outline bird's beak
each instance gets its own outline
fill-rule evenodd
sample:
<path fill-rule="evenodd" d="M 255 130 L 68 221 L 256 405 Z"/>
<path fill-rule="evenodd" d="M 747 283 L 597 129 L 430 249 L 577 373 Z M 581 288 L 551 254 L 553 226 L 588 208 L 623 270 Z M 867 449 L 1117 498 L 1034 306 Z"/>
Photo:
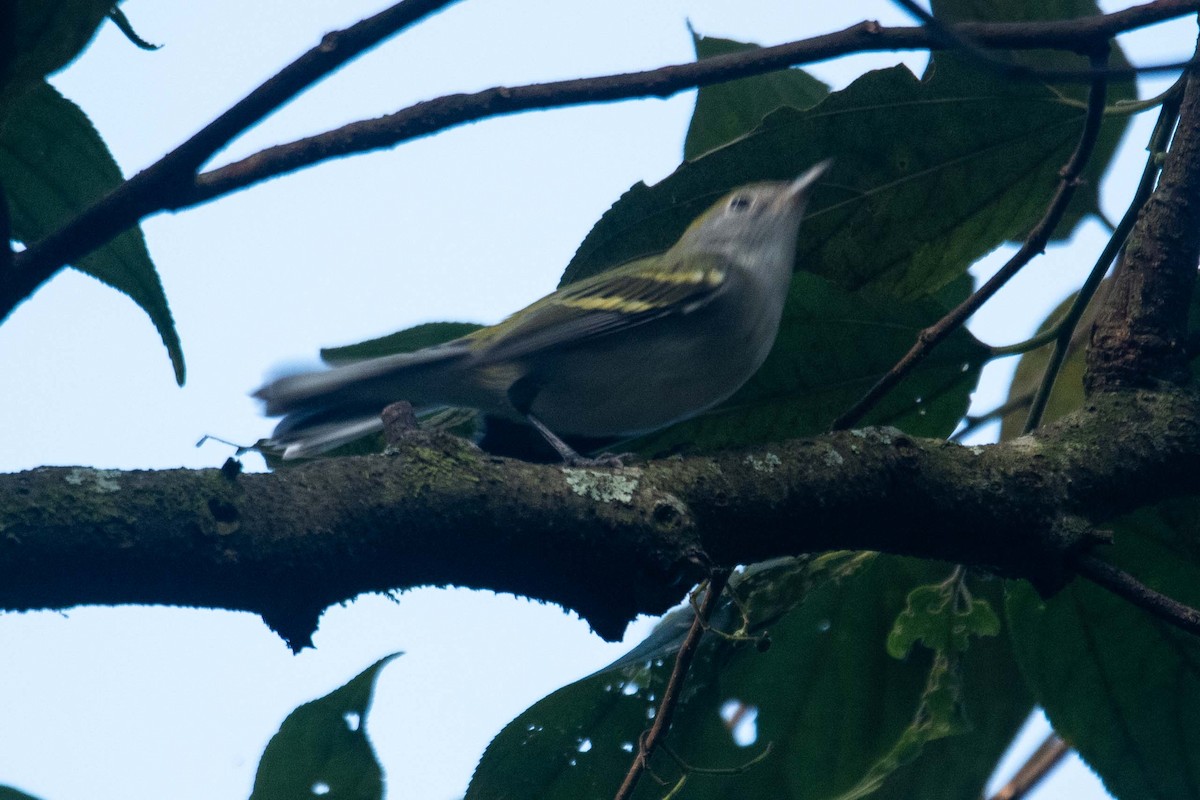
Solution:
<path fill-rule="evenodd" d="M 830 167 L 833 163 L 833 159 L 826 159 L 814 165 L 797 178 L 789 185 L 785 195 L 788 201 L 792 203 L 801 202 L 815 183 Z"/>

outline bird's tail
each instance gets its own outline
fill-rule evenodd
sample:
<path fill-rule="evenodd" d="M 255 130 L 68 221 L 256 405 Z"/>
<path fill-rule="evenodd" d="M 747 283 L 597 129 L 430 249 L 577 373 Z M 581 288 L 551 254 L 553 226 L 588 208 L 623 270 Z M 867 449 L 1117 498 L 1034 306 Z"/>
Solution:
<path fill-rule="evenodd" d="M 381 430 L 380 412 L 389 404 L 403 399 L 421 405 L 437 402 L 437 398 L 429 396 L 430 387 L 437 386 L 436 373 L 468 356 L 469 348 L 464 344 L 453 342 L 411 353 L 380 357 L 329 369 L 291 374 L 272 380 L 253 394 L 265 402 L 267 416 L 283 416 L 266 445 L 283 451 L 283 459 L 313 456 Z"/>

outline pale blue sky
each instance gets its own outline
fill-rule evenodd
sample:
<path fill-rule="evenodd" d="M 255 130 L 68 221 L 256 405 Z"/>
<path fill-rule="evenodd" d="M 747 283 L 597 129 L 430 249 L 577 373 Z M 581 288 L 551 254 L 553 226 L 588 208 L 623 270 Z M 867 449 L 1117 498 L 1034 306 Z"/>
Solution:
<path fill-rule="evenodd" d="M 215 467 L 231 453 L 220 445 L 193 446 L 203 433 L 251 443 L 271 428 L 247 394 L 280 361 L 313 360 L 320 346 L 350 343 L 432 319 L 494 321 L 552 289 L 576 246 L 600 214 L 635 181 L 657 181 L 677 166 L 694 96 L 528 114 L 471 125 L 386 152 L 326 164 L 194 210 L 152 218 L 143 226 L 174 312 L 188 361 L 189 383 L 179 390 L 155 331 L 131 301 L 75 272 L 60 274 L 0 328 L 0 365 L 21 389 L 0 395 L 0 419 L 7 420 L 0 470 L 19 470 L 46 464 L 83 464 L 116 468 Z M 407 651 L 383 673 L 369 728 L 392 782 L 408 797 L 444 800 L 461 794 L 482 748 L 502 725 L 544 694 L 612 660 L 650 627 L 642 622 L 625 645 L 605 645 L 560 609 L 518 599 L 459 591 L 423 590 L 394 601 L 370 596 L 324 614 L 314 649 L 294 657 L 254 616 L 210 611 L 143 608 L 0 616 L 0 779 L 48 800 L 229 799 L 247 797 L 261 748 L 291 708 L 336 687 L 386 652 Z M 868 19 L 908 24 L 889 3 L 799 3 L 782 0 L 615 0 L 605 3 L 467 0 L 363 57 L 239 140 L 218 161 L 447 92 L 655 67 L 692 58 L 686 19 L 700 32 L 772 45 Z M 147 165 L 331 30 L 380 9 L 380 2 L 306 0 L 177 4 L 130 0 L 122 6 L 141 36 L 165 46 L 155 54 L 138 51 L 107 25 L 89 52 L 54 82 L 89 113 L 128 175 Z M 979 337 L 992 342 L 1018 341 L 1033 329 L 1087 267 L 1053 249 L 971 324 Z M 1128 37 L 1130 52 L 1144 62 L 1187 56 L 1195 32 L 1182 23 Z M 810 71 L 839 88 L 868 68 L 897 63 L 899 55 L 879 54 L 813 66 Z M 1039 797 L 1103 798 L 1091 773 L 1075 763 Z M 1137 143 L 1121 156 L 1126 176 L 1106 189 L 1105 208 L 1117 217 L 1143 157 Z M 997 404 L 1010 364 L 992 368 L 976 400 L 981 409 Z M 1093 222 L 1080 233 L 1094 254 L 1104 233 Z M 487 653 L 486 675 L 475 681 L 478 653 Z M 1146 97 L 1167 84 L 1159 78 L 1142 87 Z M 923 56 L 903 58 L 919 71 Z"/>

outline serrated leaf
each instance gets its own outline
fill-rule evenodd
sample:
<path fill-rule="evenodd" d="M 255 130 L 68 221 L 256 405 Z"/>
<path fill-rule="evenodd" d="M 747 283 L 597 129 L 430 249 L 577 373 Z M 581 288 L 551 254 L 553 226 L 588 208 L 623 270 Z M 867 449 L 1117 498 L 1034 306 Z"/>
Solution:
<path fill-rule="evenodd" d="M 871 72 L 804 112 L 784 107 L 770 114 L 752 133 L 682 166 L 656 186 L 635 185 L 604 215 L 581 245 L 563 277 L 565 284 L 624 262 L 666 250 L 692 220 L 729 189 L 749 181 L 790 179 L 821 159 L 835 158 L 830 174 L 815 188 L 799 242 L 796 264 L 852 290 L 867 287 L 902 298 L 926 296 L 965 272 L 970 264 L 1002 242 L 1022 235 L 1040 218 L 1058 180 L 1058 171 L 1076 145 L 1085 114 L 1076 102 L 1045 86 L 956 70 L 939 70 L 919 82 L 905 66 Z"/>
<path fill-rule="evenodd" d="M 818 276 L 800 270 L 794 276 L 778 337 L 764 365 L 735 395 L 715 409 L 671 427 L 621 445 L 649 455 L 680 449 L 703 451 L 821 433 L 841 413 L 868 390 L 912 345 L 920 331 L 944 315 L 949 308 L 941 301 L 928 298 L 905 302 L 868 293 L 847 291 Z M 963 328 L 947 339 L 869 415 L 864 424 L 892 424 L 916 436 L 947 436 L 966 410 L 980 370 L 988 355 L 986 348 Z"/>
<path fill-rule="evenodd" d="M 829 86 L 800 69 L 787 69 L 756 76 L 700 88 L 684 145 L 684 160 L 692 160 L 753 130 L 767 114 L 781 107 L 804 109 L 811 107 L 828 95 Z M 691 31 L 697 60 L 756 49 L 759 45 L 700 35 Z"/>
<path fill-rule="evenodd" d="M 7 195 L 14 238 L 28 244 L 48 235 L 121 183 L 123 176 L 104 143 L 84 113 L 46 82 L 40 82 L 20 97 L 6 123 L 0 127 L 0 184 Z M 133 227 L 72 265 L 127 295 L 148 314 L 159 333 L 171 359 L 177 382 L 183 384 L 185 369 L 180 343 L 159 277 L 150 258 L 140 228 Z"/>
<path fill-rule="evenodd" d="M 1006 605 L 1020 667 L 1053 726 L 1078 752 L 1116 797 L 1155 800 L 1196 800 L 1200 793 L 1200 641 L 1087 581 L 1078 579 L 1044 603 L 1027 584 L 1012 584 Z M 1115 533 L 1115 547 L 1105 549 L 1102 556 L 1156 590 L 1193 607 L 1200 606 L 1200 497 L 1190 497 L 1167 502 L 1106 525 Z"/>
<path fill-rule="evenodd" d="M 257 769 L 251 800 L 291 800 L 308 797 L 320 797 L 329 800 L 379 800 L 383 795 L 383 775 L 372 747 L 366 735 L 365 724 L 379 670 L 399 654 L 393 654 L 379 660 L 345 685 L 323 697 L 300 706 L 287 717 L 267 745 Z"/>
<path fill-rule="evenodd" d="M 939 19 L 952 23 L 971 20 L 993 22 L 1043 21 L 1080 18 L 1098 15 L 1101 11 L 1093 0 L 931 0 L 932 11 Z M 1051 241 L 1066 240 L 1083 217 L 1091 215 L 1103 216 L 1099 203 L 1099 183 L 1131 121 L 1128 115 L 1110 115 L 1103 121 L 1093 156 L 1081 177 L 1082 181 Z M 989 51 L 989 56 L 1031 68 L 1081 71 L 1089 68 L 1089 58 L 1080 54 L 1059 50 Z M 930 68 L 963 70 L 966 75 L 983 73 L 989 70 L 947 50 L 933 55 Z M 1136 85 L 1132 77 L 1110 79 L 1106 91 L 1106 105 L 1137 99 Z M 1084 103 L 1088 92 L 1085 82 L 1066 82 L 1053 85 L 1054 91 Z M 1131 66 L 1120 47 L 1113 44 L 1108 66 L 1120 70 Z"/>
<path fill-rule="evenodd" d="M 738 631 L 745 608 L 751 635 L 769 624 L 771 646 L 763 653 L 757 641 L 708 635 L 702 642 L 688 679 L 668 742 L 685 763 L 704 769 L 741 768 L 773 744 L 767 756 L 738 774 L 690 774 L 684 794 L 690 800 L 743 797 L 813 800 L 850 789 L 901 741 L 927 691 L 932 703 L 944 705 L 944 681 L 928 682 L 931 659 L 921 656 L 898 662 L 886 654 L 882 641 L 914 582 L 930 582 L 945 568 L 905 559 L 859 553 L 781 562 L 761 569 L 753 581 L 739 584 L 740 607 L 727 603 L 719 631 Z M 649 725 L 690 611 L 663 623 L 671 630 L 653 645 L 540 701 L 506 727 L 489 746 L 474 777 L 466 798 L 550 799 L 611 796 L 627 769 L 639 734 Z M 962 697 L 975 727 L 972 732 L 924 745 L 919 757 L 888 775 L 878 797 L 932 800 L 957 800 L 978 795 L 994 763 L 1030 709 L 1003 636 L 978 642 L 963 656 Z M 744 748 L 735 742 L 718 711 L 732 701 L 756 718 L 757 740 Z M 669 784 L 680 776 L 680 766 L 661 751 L 652 756 L 651 769 Z M 646 778 L 634 796 L 641 799 L 663 797 L 667 789 Z"/>
<path fill-rule="evenodd" d="M 7 0 L 0 4 L 0 124 L 13 101 L 29 87 L 69 63 L 86 47 L 111 9 L 115 7 L 115 0 Z"/>

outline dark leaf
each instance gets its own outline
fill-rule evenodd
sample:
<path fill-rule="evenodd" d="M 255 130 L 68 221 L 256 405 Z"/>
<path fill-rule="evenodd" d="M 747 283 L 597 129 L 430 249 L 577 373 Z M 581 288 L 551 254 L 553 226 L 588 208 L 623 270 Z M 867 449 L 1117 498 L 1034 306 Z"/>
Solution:
<path fill-rule="evenodd" d="M 379 670 L 399 654 L 394 654 L 381 659 L 340 688 L 321 698 L 299 706 L 284 721 L 265 749 L 257 770 L 251 800 L 296 800 L 300 798 L 323 798 L 327 800 L 379 800 L 383 795 L 383 775 L 374 752 L 366 735 L 365 724 Z"/>
<path fill-rule="evenodd" d="M 829 94 L 828 86 L 800 69 L 789 69 L 700 88 L 684 145 L 684 160 L 692 160 L 745 134 L 757 127 L 768 113 L 785 106 L 800 109 L 810 108 Z M 692 31 L 697 60 L 755 49 L 758 45 L 699 35 Z"/>
<path fill-rule="evenodd" d="M 0 184 L 7 195 L 14 238 L 27 244 L 36 242 L 64 224 L 122 182 L 121 172 L 96 130 L 81 110 L 43 81 L 22 95 L 6 123 L 0 127 Z M 128 295 L 150 316 L 171 357 L 177 382 L 183 384 L 185 369 L 181 346 L 159 277 L 149 256 L 140 228 L 131 228 L 72 265 Z"/>

